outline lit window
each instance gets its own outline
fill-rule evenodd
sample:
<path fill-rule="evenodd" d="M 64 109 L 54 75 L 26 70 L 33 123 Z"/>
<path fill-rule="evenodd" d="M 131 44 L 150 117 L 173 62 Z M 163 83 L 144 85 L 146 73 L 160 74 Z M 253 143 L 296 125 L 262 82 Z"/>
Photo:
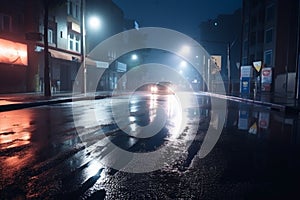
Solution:
<path fill-rule="evenodd" d="M 54 43 L 53 38 L 53 31 L 50 29 L 48 29 L 48 43 Z"/>
<path fill-rule="evenodd" d="M 69 45 L 69 50 L 76 51 L 76 52 L 80 52 L 80 35 L 74 33 L 70 33 L 68 38 L 69 42 L 68 41 Z"/>
<path fill-rule="evenodd" d="M 75 45 L 75 51 L 79 52 L 79 43 L 76 42 Z"/>

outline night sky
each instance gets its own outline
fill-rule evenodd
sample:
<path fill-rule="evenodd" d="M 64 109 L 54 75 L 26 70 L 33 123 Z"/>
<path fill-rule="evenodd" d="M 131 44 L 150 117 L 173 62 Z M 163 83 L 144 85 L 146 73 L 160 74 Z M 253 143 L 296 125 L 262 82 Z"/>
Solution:
<path fill-rule="evenodd" d="M 242 0 L 113 0 L 124 12 L 125 17 L 130 19 L 134 19 L 138 21 L 141 27 L 161 27 L 173 29 L 181 32 L 190 36 L 190 37 L 197 38 L 198 33 L 199 35 L 198 25 L 203 21 L 216 18 L 220 14 L 232 14 L 236 9 L 240 8 L 242 4 Z"/>

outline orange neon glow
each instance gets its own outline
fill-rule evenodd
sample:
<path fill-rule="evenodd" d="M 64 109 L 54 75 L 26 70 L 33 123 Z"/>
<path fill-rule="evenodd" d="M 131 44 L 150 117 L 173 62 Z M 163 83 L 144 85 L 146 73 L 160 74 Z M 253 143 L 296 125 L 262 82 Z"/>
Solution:
<path fill-rule="evenodd" d="M 0 112 L 0 151 L 3 151 L 24 146 L 30 144 L 31 140 L 32 132 L 31 123 L 34 117 L 33 111 L 29 109 L 22 110 L 18 110 L 7 112 Z M 1 165 L 0 176 L 3 181 L 12 177 L 23 168 L 28 165 L 33 161 L 35 154 L 35 150 L 32 148 L 22 148 L 21 153 L 13 153 L 15 151 L 8 151 L 12 153 L 6 155 L 0 155 L 0 167 Z"/>
<path fill-rule="evenodd" d="M 3 148 L 10 148 L 24 145 L 30 143 L 31 136 L 30 127 L 30 122 L 32 119 L 32 114 L 30 110 L 18 110 L 16 111 L 12 111 L 8 113 L 4 112 L 0 114 L 0 151 L 2 147 Z"/>
<path fill-rule="evenodd" d="M 23 65 L 27 66 L 28 65 L 27 50 L 27 46 L 28 45 L 10 41 L 8 40 L 0 39 L 0 63 L 6 63 L 10 64 Z"/>

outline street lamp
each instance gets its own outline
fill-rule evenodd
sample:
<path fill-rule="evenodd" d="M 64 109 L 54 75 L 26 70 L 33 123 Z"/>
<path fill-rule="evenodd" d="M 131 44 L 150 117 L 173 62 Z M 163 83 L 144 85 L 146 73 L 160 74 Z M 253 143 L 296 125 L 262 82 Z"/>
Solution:
<path fill-rule="evenodd" d="M 187 67 L 187 62 L 185 61 L 181 61 L 180 63 L 180 67 L 183 68 Z"/>
<path fill-rule="evenodd" d="M 100 17 L 95 16 L 91 16 L 89 19 L 89 27 L 91 27 L 96 30 L 99 30 L 97 29 L 101 28 L 101 22 L 99 18 Z"/>
<path fill-rule="evenodd" d="M 85 95 L 86 93 L 86 63 L 85 59 L 86 55 L 86 51 L 85 44 L 86 44 L 85 39 L 85 20 L 85 0 L 81 0 L 81 7 L 80 5 L 81 11 L 81 24 L 80 28 L 81 34 L 81 54 L 82 60 L 81 58 L 82 63 L 83 73 L 83 86 L 82 91 Z"/>
<path fill-rule="evenodd" d="M 86 94 L 87 90 L 87 76 L 86 57 L 86 31 L 85 18 L 86 0 L 81 0 L 81 24 L 80 28 L 81 32 L 81 53 L 82 59 L 83 77 L 83 87 L 82 89 L 84 94 Z M 89 19 L 88 24 L 89 22 L 89 27 L 91 27 L 96 30 L 100 28 L 101 26 L 101 20 L 96 16 L 91 16 Z"/>
<path fill-rule="evenodd" d="M 135 54 L 134 53 L 131 57 L 132 60 L 137 60 L 138 58 L 139 57 Z"/>

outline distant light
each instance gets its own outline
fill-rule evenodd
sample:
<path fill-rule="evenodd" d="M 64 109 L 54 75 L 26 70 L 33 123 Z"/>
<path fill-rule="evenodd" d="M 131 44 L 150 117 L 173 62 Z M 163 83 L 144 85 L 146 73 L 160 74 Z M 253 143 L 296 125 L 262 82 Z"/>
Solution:
<path fill-rule="evenodd" d="M 135 54 L 134 53 L 131 57 L 132 60 L 137 60 L 138 58 L 139 57 Z"/>
<path fill-rule="evenodd" d="M 99 18 L 100 17 L 93 16 L 89 18 L 89 27 L 95 29 L 99 29 L 101 26 L 101 22 Z"/>
<path fill-rule="evenodd" d="M 180 67 L 186 67 L 187 66 L 187 62 L 185 61 L 181 61 L 180 63 Z"/>
<path fill-rule="evenodd" d="M 136 30 L 139 30 L 139 25 L 137 21 L 134 21 L 134 26 Z"/>
<path fill-rule="evenodd" d="M 181 52 L 181 53 L 185 54 L 185 55 L 190 53 L 190 47 L 186 45 L 182 47 Z"/>
<path fill-rule="evenodd" d="M 214 26 L 218 26 L 218 23 L 216 22 L 214 22 Z"/>

